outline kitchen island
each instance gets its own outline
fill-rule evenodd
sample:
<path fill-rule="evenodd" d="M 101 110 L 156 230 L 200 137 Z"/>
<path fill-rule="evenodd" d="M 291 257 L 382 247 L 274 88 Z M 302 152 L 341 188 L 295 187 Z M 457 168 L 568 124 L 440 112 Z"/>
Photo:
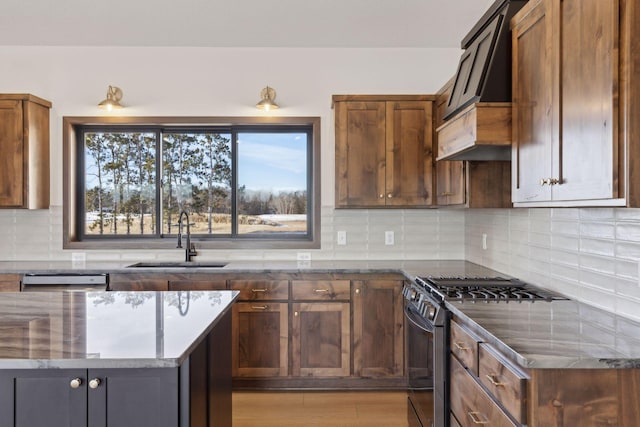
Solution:
<path fill-rule="evenodd" d="M 3 293 L 0 303 L 0 426 L 50 427 L 63 426 L 165 426 L 169 427 L 204 426 L 231 426 L 231 306 L 239 294 L 234 291 L 185 291 L 181 292 L 61 292 Z"/>

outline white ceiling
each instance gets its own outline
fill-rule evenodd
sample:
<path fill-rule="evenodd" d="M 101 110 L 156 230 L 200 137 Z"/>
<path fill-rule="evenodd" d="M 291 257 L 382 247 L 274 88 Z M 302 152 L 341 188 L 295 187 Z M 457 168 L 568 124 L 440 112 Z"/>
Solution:
<path fill-rule="evenodd" d="M 486 0 L 216 0 L 0 0 L 0 45 L 83 46 L 175 46 L 214 47 L 327 47 L 392 48 L 459 47 L 460 41 L 491 3 Z"/>

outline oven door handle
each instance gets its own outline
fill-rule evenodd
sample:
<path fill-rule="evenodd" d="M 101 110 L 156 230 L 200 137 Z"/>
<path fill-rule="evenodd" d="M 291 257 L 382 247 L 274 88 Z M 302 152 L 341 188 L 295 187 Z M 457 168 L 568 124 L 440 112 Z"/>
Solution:
<path fill-rule="evenodd" d="M 433 333 L 434 331 L 434 327 L 433 323 L 429 321 L 422 316 L 414 309 L 409 305 L 405 305 L 404 311 L 406 319 L 416 327 L 426 332 Z"/>

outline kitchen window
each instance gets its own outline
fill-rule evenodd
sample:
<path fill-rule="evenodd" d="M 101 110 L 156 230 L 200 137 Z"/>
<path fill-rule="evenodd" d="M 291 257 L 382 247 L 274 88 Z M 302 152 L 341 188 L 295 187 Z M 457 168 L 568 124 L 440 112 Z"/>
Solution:
<path fill-rule="evenodd" d="M 154 119 L 136 118 L 68 118 L 64 119 L 65 160 L 64 211 L 65 227 L 64 244 L 66 248 L 175 248 L 178 217 L 182 211 L 189 212 L 191 239 L 201 248 L 319 248 L 319 157 L 319 118 L 224 118 Z"/>

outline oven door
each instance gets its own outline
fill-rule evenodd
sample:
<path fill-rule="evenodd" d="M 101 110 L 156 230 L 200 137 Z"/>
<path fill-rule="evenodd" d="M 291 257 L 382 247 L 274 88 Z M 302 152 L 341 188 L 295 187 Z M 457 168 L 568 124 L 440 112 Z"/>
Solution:
<path fill-rule="evenodd" d="M 409 427 L 431 427 L 433 423 L 433 412 L 434 408 L 433 395 L 433 379 L 434 375 L 433 368 L 433 334 L 436 327 L 421 315 L 410 301 L 405 301 L 405 314 L 407 329 L 407 352 L 406 356 L 409 391 L 408 413 Z"/>

